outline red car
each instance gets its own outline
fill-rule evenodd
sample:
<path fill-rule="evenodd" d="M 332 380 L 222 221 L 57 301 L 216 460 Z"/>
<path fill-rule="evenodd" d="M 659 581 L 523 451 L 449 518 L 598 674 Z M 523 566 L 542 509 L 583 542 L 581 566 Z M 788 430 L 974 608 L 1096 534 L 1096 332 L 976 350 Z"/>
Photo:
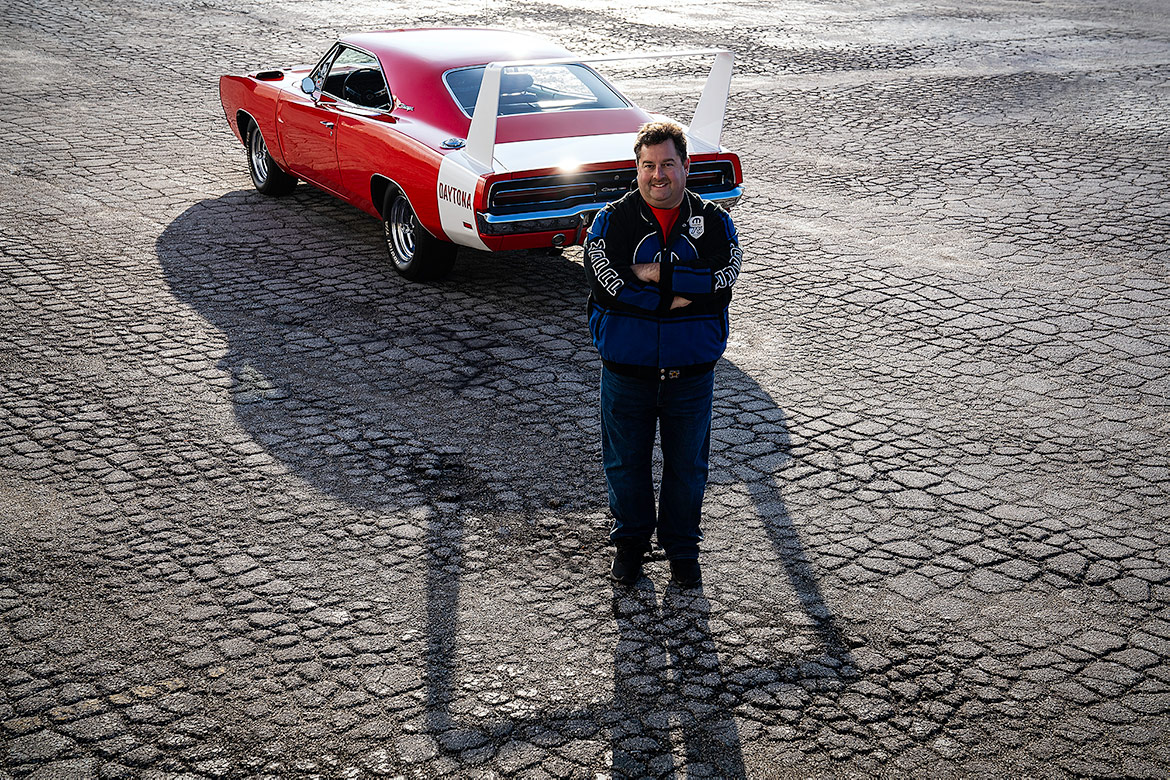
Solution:
<path fill-rule="evenodd" d="M 636 186 L 632 146 L 637 129 L 653 117 L 631 102 L 587 63 L 612 60 L 714 55 L 714 64 L 688 131 L 692 159 L 687 187 L 730 208 L 741 195 L 742 172 L 739 158 L 719 145 L 732 68 L 732 53 L 717 50 L 640 53 L 581 58 L 544 39 L 511 31 L 457 28 L 400 30 L 355 34 L 338 40 L 317 64 L 220 78 L 220 96 L 228 123 L 247 149 L 250 172 L 257 190 L 268 195 L 288 194 L 300 178 L 383 220 L 389 255 L 400 274 L 414 280 L 440 277 L 451 269 L 458 245 L 493 251 L 573 245 L 581 242 L 597 210 Z"/>

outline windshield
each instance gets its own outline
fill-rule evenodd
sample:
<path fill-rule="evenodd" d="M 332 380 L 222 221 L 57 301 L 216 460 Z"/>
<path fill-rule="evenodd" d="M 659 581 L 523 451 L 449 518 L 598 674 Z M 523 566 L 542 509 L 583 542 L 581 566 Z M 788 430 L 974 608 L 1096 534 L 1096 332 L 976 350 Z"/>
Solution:
<path fill-rule="evenodd" d="M 583 109 L 624 108 L 629 104 L 589 68 L 578 64 L 556 65 L 508 66 L 501 72 L 501 92 L 499 102 L 499 116 Z M 443 78 L 456 101 L 468 116 L 473 113 L 484 71 L 484 65 L 446 72 Z"/>

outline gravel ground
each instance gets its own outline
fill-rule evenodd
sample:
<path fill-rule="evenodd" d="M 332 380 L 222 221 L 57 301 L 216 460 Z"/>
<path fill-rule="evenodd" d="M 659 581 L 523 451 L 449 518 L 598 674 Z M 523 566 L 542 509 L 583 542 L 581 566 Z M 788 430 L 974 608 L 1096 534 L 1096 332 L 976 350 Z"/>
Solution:
<path fill-rule="evenodd" d="M 88 0 L 84 5 L 14 0 L 0 10 L 0 71 L 7 86 L 0 173 L 0 778 L 143 777 L 724 777 L 891 776 L 1165 777 L 1170 771 L 1170 455 L 1170 23 L 1163 2 L 697 2 L 642 8 L 613 2 L 387 3 Z M 611 586 L 595 392 L 599 366 L 587 335 L 580 249 L 559 256 L 463 254 L 451 278 L 432 286 L 404 282 L 388 266 L 377 221 L 305 185 L 283 200 L 256 194 L 217 100 L 218 74 L 315 60 L 335 36 L 360 29 L 447 24 L 491 25 L 538 31 L 584 53 L 722 45 L 738 55 L 724 142 L 743 156 L 747 194 L 734 213 L 745 248 L 727 356 L 718 369 L 702 590 L 675 589 L 659 556 L 632 590 Z M 613 74 L 644 105 L 686 118 L 701 86 L 698 71 Z"/>

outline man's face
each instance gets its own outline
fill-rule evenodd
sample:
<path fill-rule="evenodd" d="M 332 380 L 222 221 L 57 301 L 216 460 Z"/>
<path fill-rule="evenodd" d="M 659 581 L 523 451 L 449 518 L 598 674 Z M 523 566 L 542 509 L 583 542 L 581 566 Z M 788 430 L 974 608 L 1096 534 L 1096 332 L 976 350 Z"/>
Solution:
<path fill-rule="evenodd" d="M 661 143 L 642 147 L 637 159 L 638 167 L 637 179 L 639 191 L 646 203 L 653 207 L 663 209 L 673 208 L 679 205 L 683 198 L 687 173 L 689 169 L 689 159 L 681 159 L 673 141 L 669 139 Z"/>

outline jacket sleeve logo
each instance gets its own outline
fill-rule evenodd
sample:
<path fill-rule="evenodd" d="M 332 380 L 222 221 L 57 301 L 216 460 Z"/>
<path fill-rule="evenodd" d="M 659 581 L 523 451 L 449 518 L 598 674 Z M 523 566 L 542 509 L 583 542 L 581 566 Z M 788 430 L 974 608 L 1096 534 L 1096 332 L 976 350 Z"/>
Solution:
<path fill-rule="evenodd" d="M 714 290 L 719 290 L 729 288 L 734 284 L 741 270 L 742 258 L 742 251 L 736 243 L 732 242 L 729 251 L 729 264 L 723 268 L 716 271 L 714 275 L 715 279 Z"/>
<path fill-rule="evenodd" d="M 585 251 L 586 259 L 589 263 L 599 285 L 615 298 L 625 284 L 618 273 L 611 265 L 606 253 L 606 244 L 604 239 L 598 238 L 588 243 Z"/>

